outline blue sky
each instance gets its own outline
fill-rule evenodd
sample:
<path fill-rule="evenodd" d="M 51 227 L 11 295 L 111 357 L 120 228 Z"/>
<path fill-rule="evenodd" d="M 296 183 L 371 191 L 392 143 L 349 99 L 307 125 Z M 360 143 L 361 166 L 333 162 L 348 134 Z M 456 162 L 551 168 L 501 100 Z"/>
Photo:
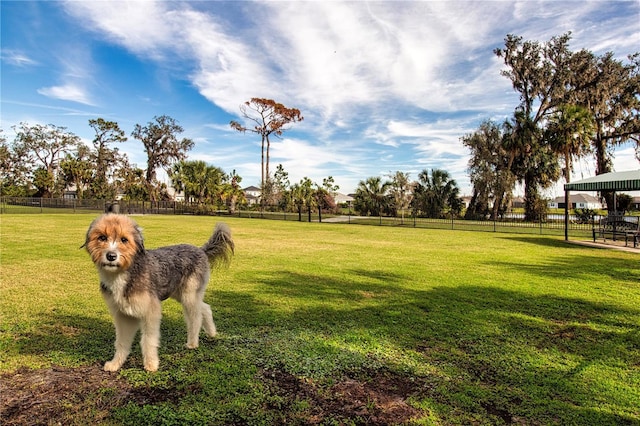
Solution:
<path fill-rule="evenodd" d="M 539 42 L 571 30 L 573 51 L 586 48 L 598 54 L 612 50 L 620 59 L 640 49 L 640 1 L 430 1 L 414 2 L 310 1 L 304 2 L 190 1 L 1 1 L 1 95 L 0 126 L 8 140 L 13 140 L 13 126 L 21 122 L 61 125 L 90 143 L 94 135 L 87 120 L 100 117 L 117 122 L 129 136 L 136 124 L 146 125 L 155 116 L 166 114 L 176 119 L 196 145 L 188 156 L 240 174 L 244 186 L 260 184 L 260 140 L 254 134 L 231 131 L 229 121 L 239 119 L 239 105 L 253 97 L 270 98 L 301 111 L 305 119 L 272 143 L 271 170 L 282 163 L 293 184 L 306 176 L 319 183 L 331 174 L 343 193 L 353 192 L 360 181 L 372 176 L 383 176 L 397 170 L 409 173 L 414 180 L 422 169 L 443 168 L 455 178 L 464 194 L 472 192 L 466 170 L 469 154 L 459 138 L 475 130 L 483 119 L 502 120 L 511 115 L 519 100 L 507 79 L 499 75 L 502 64 L 493 52 L 510 32 Z M 632 145 L 615 150 L 615 170 L 639 169 Z M 146 157 L 141 142 L 131 138 L 119 148 L 144 169 Z M 576 178 L 594 175 L 594 162 L 590 157 L 576 166 Z"/>

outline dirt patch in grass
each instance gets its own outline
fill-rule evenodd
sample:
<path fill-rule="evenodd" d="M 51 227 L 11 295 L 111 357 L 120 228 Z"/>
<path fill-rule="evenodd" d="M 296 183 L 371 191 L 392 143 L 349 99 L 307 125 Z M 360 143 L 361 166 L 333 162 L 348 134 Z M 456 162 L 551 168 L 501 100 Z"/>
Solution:
<path fill-rule="evenodd" d="M 285 420 L 301 421 L 306 424 L 320 424 L 328 420 L 356 424 L 378 425 L 401 424 L 415 418 L 420 418 L 423 412 L 407 404 L 407 398 L 416 393 L 418 385 L 405 377 L 387 375 L 379 373 L 365 380 L 347 378 L 336 383 L 327 388 L 322 388 L 312 381 L 299 378 L 281 370 L 264 370 L 262 375 L 272 394 L 280 396 L 277 407 L 284 415 L 287 411 L 291 417 Z M 306 409 L 302 410 L 293 408 L 296 403 L 304 402 Z"/>
<path fill-rule="evenodd" d="M 54 367 L 46 369 L 33 370 L 21 367 L 16 372 L 0 376 L 0 422 L 4 425 L 17 425 L 80 424 L 97 423 L 108 418 L 113 409 L 130 403 L 140 405 L 176 401 L 187 393 L 193 393 L 196 389 L 179 390 L 173 389 L 138 387 L 134 388 L 117 374 L 104 372 L 99 364 L 85 367 L 70 368 Z"/>
<path fill-rule="evenodd" d="M 187 394 L 199 393 L 201 389 L 192 387 L 134 387 L 117 374 L 104 372 L 99 364 L 82 367 L 71 368 L 55 367 L 36 370 L 21 368 L 14 372 L 0 376 L 0 421 L 1 425 L 99 424 L 110 418 L 114 410 L 130 403 L 142 406 L 163 403 L 177 403 Z M 308 424 L 318 424 L 330 421 L 372 425 L 402 424 L 413 418 L 419 418 L 423 413 L 407 403 L 407 398 L 418 393 L 418 385 L 405 377 L 378 372 L 370 372 L 365 379 L 345 378 L 330 385 L 321 386 L 311 380 L 297 377 L 281 370 L 264 370 L 261 377 L 271 396 L 265 410 L 281 413 L 282 420 Z"/>

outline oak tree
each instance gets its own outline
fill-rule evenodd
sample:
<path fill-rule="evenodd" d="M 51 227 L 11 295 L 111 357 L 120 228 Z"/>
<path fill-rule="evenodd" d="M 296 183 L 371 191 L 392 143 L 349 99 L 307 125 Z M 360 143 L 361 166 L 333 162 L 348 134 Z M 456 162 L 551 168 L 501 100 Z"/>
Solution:
<path fill-rule="evenodd" d="M 560 105 L 564 103 L 572 86 L 573 76 L 571 66 L 572 53 L 569 49 L 570 33 L 566 33 L 560 36 L 553 37 L 546 44 L 535 41 L 524 41 L 521 37 L 509 34 L 505 39 L 505 47 L 495 49 L 494 53 L 503 60 L 507 68 L 500 72 L 511 81 L 514 89 L 519 93 L 520 102 L 514 115 L 514 149 L 522 157 L 522 168 L 517 176 L 524 182 L 525 196 L 525 219 L 534 220 L 538 215 L 541 204 L 540 189 L 548 187 L 557 180 L 559 173 L 555 152 L 545 145 L 543 139 L 545 119 Z"/>
<path fill-rule="evenodd" d="M 104 120 L 103 118 L 89 119 L 89 126 L 94 129 L 95 135 L 93 142 L 93 150 L 91 154 L 91 160 L 94 164 L 95 170 L 94 177 L 90 185 L 92 196 L 99 199 L 114 198 L 116 194 L 114 187 L 110 183 L 116 169 L 122 165 L 123 157 L 119 152 L 117 147 L 110 147 L 110 145 L 127 141 L 125 133 L 116 122 Z"/>
<path fill-rule="evenodd" d="M 60 162 L 66 155 L 77 149 L 81 138 L 61 127 L 52 125 L 30 125 L 23 122 L 13 127 L 17 134 L 14 143 L 14 153 L 25 163 L 35 168 L 34 181 L 39 190 L 39 195 L 45 197 L 51 197 L 54 193 Z"/>
<path fill-rule="evenodd" d="M 481 123 L 478 129 L 472 133 L 466 135 L 461 138 L 462 143 L 470 150 L 470 158 L 468 164 L 468 169 L 473 189 L 471 201 L 465 213 L 465 219 L 484 219 L 490 214 L 492 219 L 496 219 L 498 215 L 505 211 L 511 199 L 512 193 L 516 178 L 511 169 L 517 153 L 512 149 L 511 126 L 508 120 L 501 124 L 488 120 Z M 488 208 L 493 201 L 493 208 Z"/>
<path fill-rule="evenodd" d="M 157 175 L 156 170 L 159 168 L 169 169 L 174 162 L 184 160 L 188 151 L 193 148 L 194 142 L 190 139 L 186 138 L 178 139 L 177 134 L 183 133 L 183 128 L 178 124 L 176 120 L 166 115 L 154 117 L 154 121 L 149 122 L 146 126 L 136 125 L 132 133 L 132 137 L 139 140 L 143 143 L 147 157 L 146 182 L 151 201 L 156 201 L 159 197 L 156 177 Z"/>

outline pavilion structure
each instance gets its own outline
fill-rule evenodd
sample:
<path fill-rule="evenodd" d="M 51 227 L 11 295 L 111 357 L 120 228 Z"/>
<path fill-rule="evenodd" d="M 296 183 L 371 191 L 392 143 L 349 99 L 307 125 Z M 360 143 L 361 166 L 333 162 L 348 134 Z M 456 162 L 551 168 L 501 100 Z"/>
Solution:
<path fill-rule="evenodd" d="M 570 191 L 612 191 L 614 194 L 614 206 L 615 204 L 615 193 L 623 191 L 640 191 L 640 169 L 638 170 L 604 173 L 599 175 L 578 181 L 569 183 L 564 185 L 565 195 L 565 240 L 568 240 L 569 216 L 569 197 Z"/>

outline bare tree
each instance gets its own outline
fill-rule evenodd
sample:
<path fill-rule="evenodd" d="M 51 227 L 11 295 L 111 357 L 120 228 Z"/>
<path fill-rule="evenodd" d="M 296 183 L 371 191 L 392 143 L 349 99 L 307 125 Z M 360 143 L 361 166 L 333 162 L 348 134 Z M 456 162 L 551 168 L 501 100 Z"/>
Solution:
<path fill-rule="evenodd" d="M 253 98 L 240 106 L 240 110 L 244 118 L 256 124 L 252 126 L 246 126 L 236 121 L 231 121 L 230 126 L 234 129 L 241 132 L 249 131 L 261 135 L 261 188 L 263 192 L 261 199 L 264 200 L 268 194 L 265 194 L 266 184 L 270 178 L 269 169 L 270 135 L 281 136 L 284 131 L 288 130 L 287 125 L 291 123 L 302 121 L 304 119 L 299 110 L 294 108 L 288 108 L 274 100 L 261 98 Z"/>

